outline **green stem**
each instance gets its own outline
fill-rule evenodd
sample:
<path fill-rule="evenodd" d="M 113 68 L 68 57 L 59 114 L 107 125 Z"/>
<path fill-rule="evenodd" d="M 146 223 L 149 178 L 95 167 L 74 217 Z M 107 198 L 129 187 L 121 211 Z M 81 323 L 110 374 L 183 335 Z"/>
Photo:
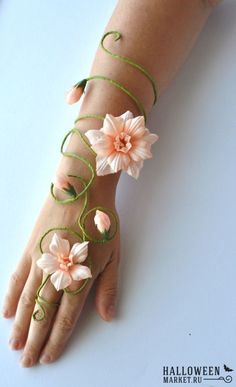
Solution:
<path fill-rule="evenodd" d="M 54 183 L 51 184 L 51 194 L 54 200 L 59 204 L 66 205 L 74 202 L 83 197 L 83 202 L 81 211 L 74 227 L 79 227 L 81 234 L 70 227 L 53 227 L 47 230 L 41 237 L 39 243 L 40 252 L 43 254 L 43 242 L 49 233 L 57 231 L 64 231 L 75 236 L 82 242 L 87 240 L 94 243 L 106 243 L 114 239 L 118 229 L 119 221 L 115 212 L 108 208 L 100 206 L 95 207 L 88 210 L 88 198 L 89 190 L 92 185 L 96 175 L 95 167 L 85 157 L 73 152 L 68 152 L 64 150 L 65 144 L 70 135 L 77 135 L 82 143 L 91 153 L 95 158 L 96 154 L 91 147 L 85 135 L 75 126 L 65 136 L 62 142 L 61 148 L 61 152 L 64 157 L 74 158 L 83 164 L 84 167 L 88 169 L 90 173 L 90 177 L 87 182 L 81 175 L 67 175 L 78 180 L 82 183 L 82 188 L 80 192 L 73 192 L 73 196 L 62 200 L 57 197 L 54 192 Z M 114 224 L 114 229 L 111 234 L 111 227 L 109 232 L 103 233 L 100 239 L 92 237 L 86 229 L 86 222 L 89 215 L 97 210 L 103 211 L 110 217 Z M 101 40 L 100 44 L 103 51 L 114 58 L 128 64 L 141 72 L 150 82 L 152 86 L 154 95 L 154 103 L 156 102 L 157 96 L 155 81 L 151 75 L 144 67 L 127 57 L 113 53 L 104 46 L 104 42 L 107 36 L 112 35 L 117 42 L 123 36 L 117 31 L 111 31 L 104 34 Z M 106 81 L 122 91 L 131 98 L 146 121 L 146 113 L 142 102 L 127 88 L 119 82 L 106 76 L 100 75 L 94 75 L 80 81 L 76 86 L 80 85 L 85 86 L 87 81 L 98 80 Z M 46 311 L 44 305 L 56 307 L 59 303 L 49 302 L 39 294 L 49 279 L 51 275 L 48 275 L 39 287 L 36 294 L 35 300 L 38 308 L 33 314 L 33 320 L 40 321 L 46 318 Z M 97 114 L 88 114 L 79 116 L 75 121 L 75 125 L 84 119 L 95 119 L 103 121 L 105 117 Z M 90 278 L 87 278 L 77 290 L 71 291 L 67 288 L 63 289 L 64 293 L 71 295 L 77 295 L 85 288 Z M 88 259 L 90 270 L 92 270 L 92 260 L 89 255 Z"/>
<path fill-rule="evenodd" d="M 144 116 L 145 122 L 146 120 L 146 113 L 143 105 L 141 101 L 128 89 L 119 82 L 108 77 L 100 75 L 94 75 L 96 76 L 92 76 L 85 79 L 88 81 L 95 80 L 102 80 L 107 81 L 122 91 L 126 94 L 133 100 L 141 114 L 142 115 Z"/>
<path fill-rule="evenodd" d="M 80 115 L 74 122 L 75 124 L 81 120 L 85 119 L 89 119 L 93 118 L 96 119 L 103 121 L 105 117 L 100 115 L 92 114 L 87 114 L 85 115 Z"/>
<path fill-rule="evenodd" d="M 107 36 L 112 35 L 113 35 L 115 41 L 119 41 L 122 37 L 121 33 L 117 31 L 110 31 L 106 33 L 105 33 L 102 38 L 100 42 L 100 45 L 103 50 L 104 51 L 108 54 L 114 58 L 124 62 L 127 63 L 141 72 L 150 82 L 152 86 L 153 90 L 154 98 L 153 105 L 155 104 L 157 100 L 157 96 L 156 83 L 154 78 L 145 68 L 128 57 L 113 53 L 104 46 L 104 42 Z"/>
<path fill-rule="evenodd" d="M 47 276 L 45 279 L 39 287 L 36 293 L 35 301 L 36 303 L 39 307 L 33 314 L 32 316 L 35 321 L 41 321 L 45 319 L 46 317 L 46 313 L 43 303 L 47 304 L 49 306 L 57 307 L 61 304 L 59 303 L 57 303 L 48 301 L 41 296 L 40 293 L 44 286 L 45 286 L 51 275 L 47 275 Z M 41 313 L 41 317 L 40 315 Z"/>

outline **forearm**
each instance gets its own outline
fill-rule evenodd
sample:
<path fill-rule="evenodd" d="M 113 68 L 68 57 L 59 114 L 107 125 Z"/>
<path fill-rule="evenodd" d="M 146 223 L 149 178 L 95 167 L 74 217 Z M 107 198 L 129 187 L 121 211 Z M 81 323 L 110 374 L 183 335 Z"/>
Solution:
<path fill-rule="evenodd" d="M 51 363 L 61 355 L 82 311 L 91 287 L 96 283 L 96 291 L 95 302 L 98 313 L 105 321 L 114 319 L 117 289 L 120 248 L 119 218 L 115 206 L 115 198 L 116 186 L 121 169 L 137 179 L 144 160 L 151 157 L 150 147 L 157 139 L 156 134 L 151 134 L 145 126 L 144 117 L 133 118 L 131 114 L 127 114 L 120 119 L 116 117 L 129 110 L 136 115 L 140 115 L 140 110 L 131 98 L 106 80 L 88 81 L 80 113 L 106 115 L 103 131 L 90 130 L 87 134 L 90 144 L 84 141 L 78 128 L 84 131 L 101 127 L 103 119 L 99 120 L 82 119 L 74 130 L 74 135 L 66 137 L 62 147 L 63 157 L 59 167 L 61 175 L 57 175 L 51 188 L 51 195 L 47 198 L 38 218 L 23 255 L 10 281 L 4 304 L 3 315 L 7 318 L 15 316 L 14 323 L 9 344 L 12 349 L 22 349 L 21 366 L 32 367 L 39 359 L 42 364 Z M 211 11 L 211 7 L 204 5 L 203 0 L 120 0 L 105 31 L 116 30 L 122 34 L 122 39 L 114 42 L 110 36 L 106 41 L 106 46 L 116 53 L 126 56 L 145 67 L 155 77 L 159 96 L 167 86 L 186 56 Z M 96 53 L 91 73 L 105 76 L 121 83 L 141 101 L 146 112 L 150 111 L 153 99 L 153 89 L 147 79 L 138 71 L 126 63 L 116 60 L 100 49 Z M 74 88 L 70 96 L 75 92 L 81 94 L 82 90 Z M 65 145 L 69 138 L 69 146 Z"/>
<path fill-rule="evenodd" d="M 158 97 L 167 87 L 179 68 L 186 58 L 196 39 L 212 11 L 212 7 L 207 1 L 199 0 L 120 0 L 117 5 L 104 32 L 117 30 L 122 34 L 122 38 L 116 42 L 111 35 L 106 38 L 105 45 L 110 51 L 130 58 L 144 67 L 150 72 L 156 81 Z M 108 55 L 99 47 L 95 56 L 90 75 L 102 75 L 114 79 L 123 85 L 135 95 L 141 101 L 146 112 L 150 112 L 153 102 L 153 90 L 149 81 L 142 73 L 128 64 L 115 59 Z M 79 114 L 96 114 L 104 116 L 107 112 L 117 116 L 128 110 L 132 111 L 136 115 L 140 115 L 140 111 L 132 99 L 122 91 L 107 81 L 93 80 L 87 83 L 86 90 Z M 93 119 L 80 120 L 78 127 L 85 131 L 91 128 L 101 128 L 101 121 Z M 76 138 L 71 145 L 73 150 L 79 149 L 83 152 Z M 109 178 L 117 183 L 118 176 L 113 176 Z"/>
<path fill-rule="evenodd" d="M 146 68 L 155 78 L 159 97 L 167 87 L 188 54 L 212 10 L 208 3 L 201 0 L 119 0 L 105 31 L 116 30 L 122 33 L 122 39 L 116 42 L 111 36 L 106 39 L 106 46 L 113 52 L 129 57 Z M 128 65 L 110 57 L 99 48 L 96 54 L 92 68 L 91 75 L 102 74 L 114 79 L 125 85 L 129 89 L 141 100 L 147 112 L 152 108 L 153 94 L 151 86 L 147 79 L 137 70 Z M 90 81 L 81 108 L 81 114 L 92 113 L 104 114 L 109 113 L 118 115 L 128 109 L 136 114 L 140 113 L 132 100 L 120 90 L 107 82 L 99 81 Z"/>

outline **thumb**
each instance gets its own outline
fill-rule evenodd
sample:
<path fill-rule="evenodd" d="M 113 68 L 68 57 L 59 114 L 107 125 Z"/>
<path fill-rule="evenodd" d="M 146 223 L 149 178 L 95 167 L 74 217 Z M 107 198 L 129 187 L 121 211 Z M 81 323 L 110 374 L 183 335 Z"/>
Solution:
<path fill-rule="evenodd" d="M 99 276 L 97 282 L 95 301 L 97 311 L 101 317 L 103 319 L 107 321 L 111 321 L 115 315 L 115 309 L 117 294 L 118 277 L 118 273 L 119 259 L 118 254 L 113 254 L 112 258 L 107 265 L 104 270 Z"/>

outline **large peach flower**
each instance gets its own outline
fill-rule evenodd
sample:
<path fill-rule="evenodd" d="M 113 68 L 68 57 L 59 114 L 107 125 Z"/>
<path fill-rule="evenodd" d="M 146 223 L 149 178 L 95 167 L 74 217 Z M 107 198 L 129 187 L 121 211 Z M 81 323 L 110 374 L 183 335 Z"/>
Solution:
<path fill-rule="evenodd" d="M 88 278 L 92 277 L 90 269 L 86 266 L 80 264 L 86 260 L 88 253 L 88 241 L 81 243 L 75 243 L 70 250 L 70 245 L 68 240 L 60 238 L 55 232 L 52 238 L 51 242 L 49 246 L 50 253 L 44 253 L 37 261 L 37 266 L 41 268 L 46 274 L 51 274 L 50 278 L 52 283 L 57 290 L 63 289 L 67 287 L 71 284 L 73 280 L 78 281 Z"/>
<path fill-rule="evenodd" d="M 151 134 L 147 128 L 145 128 L 144 116 L 133 117 L 131 112 L 128 111 L 117 118 L 110 114 L 106 114 L 103 124 L 103 127 L 99 130 L 89 130 L 85 133 L 89 140 L 92 148 L 96 153 L 96 169 L 97 175 L 104 175 L 117 172 L 121 170 L 125 171 L 130 175 L 137 179 L 140 171 L 143 166 L 143 161 L 152 157 L 151 150 L 150 152 L 151 146 L 159 137 L 155 134 Z"/>

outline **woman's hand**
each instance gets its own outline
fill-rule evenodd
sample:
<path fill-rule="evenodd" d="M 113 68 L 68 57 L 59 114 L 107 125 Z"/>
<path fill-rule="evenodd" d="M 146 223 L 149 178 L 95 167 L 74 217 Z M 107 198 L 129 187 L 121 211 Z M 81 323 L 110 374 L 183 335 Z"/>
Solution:
<path fill-rule="evenodd" d="M 76 222 L 80 214 L 83 203 L 80 199 L 71 204 L 63 205 L 57 203 L 50 195 L 44 204 L 24 253 L 14 273 L 11 277 L 9 287 L 5 299 L 3 315 L 7 318 L 15 316 L 10 342 L 10 348 L 15 349 L 24 349 L 21 361 L 22 366 L 29 367 L 37 363 L 38 359 L 43 363 L 50 363 L 57 359 L 61 354 L 77 322 L 89 292 L 96 279 L 96 307 L 98 312 L 103 319 L 109 321 L 114 317 L 115 309 L 119 256 L 119 229 L 114 239 L 105 244 L 95 244 L 89 241 L 89 255 L 92 260 L 92 277 L 82 291 L 76 295 L 70 295 L 61 291 L 57 292 L 49 280 L 41 292 L 41 296 L 47 300 L 54 303 L 60 301 L 59 307 L 43 304 L 46 312 L 46 318 L 41 321 L 34 321 L 31 316 L 38 308 L 35 299 L 36 292 L 43 279 L 43 272 L 35 263 L 41 255 L 39 248 L 39 241 L 42 235 L 50 228 L 64 226 L 79 232 L 78 224 Z M 116 213 L 115 206 L 115 191 L 117 180 L 117 175 L 114 182 L 114 175 L 103 177 L 96 177 L 89 193 L 89 208 L 103 206 L 110 209 Z M 64 159 L 60 168 L 65 172 L 66 168 L 70 171 L 76 168 L 73 161 Z M 76 242 L 80 242 L 70 233 L 65 231 L 58 233 L 64 238 L 68 239 L 71 245 Z M 68 289 L 75 290 L 81 286 L 81 282 L 74 281 Z M 89 222 L 88 231 L 94 233 L 93 217 Z M 47 252 L 49 242 L 47 237 L 45 241 L 44 251 Z"/>

